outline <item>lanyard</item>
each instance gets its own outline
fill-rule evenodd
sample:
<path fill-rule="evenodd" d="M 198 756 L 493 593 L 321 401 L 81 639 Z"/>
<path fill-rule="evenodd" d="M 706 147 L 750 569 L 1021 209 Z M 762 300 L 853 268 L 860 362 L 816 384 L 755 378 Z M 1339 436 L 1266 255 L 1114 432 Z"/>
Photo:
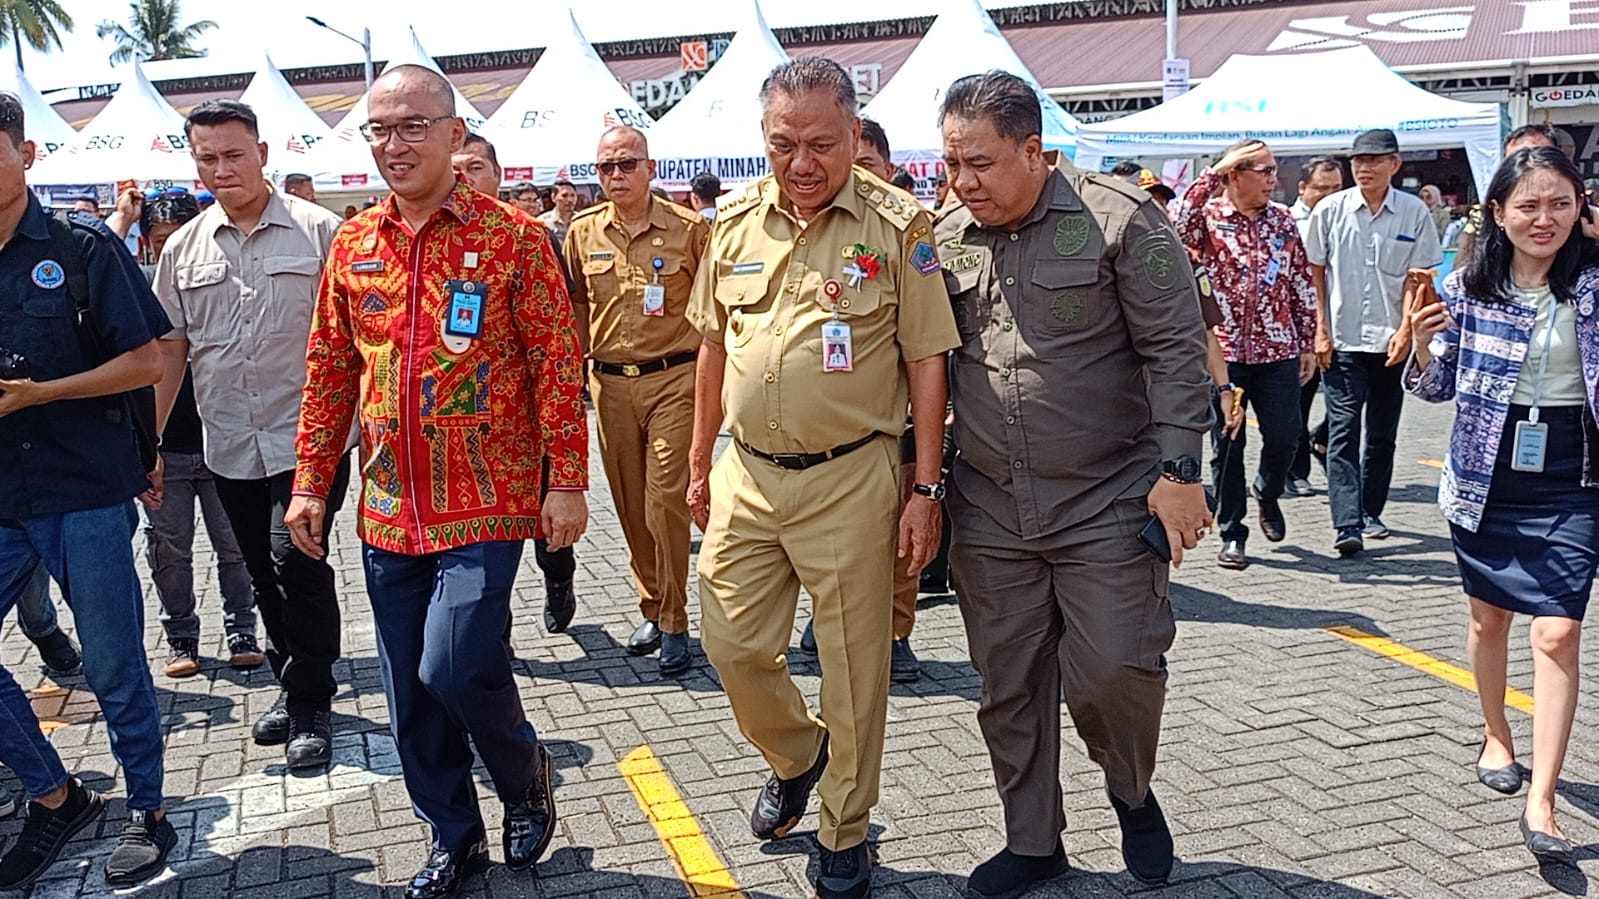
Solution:
<path fill-rule="evenodd" d="M 1556 326 L 1556 318 L 1559 304 L 1551 291 L 1548 309 L 1548 321 L 1544 333 L 1543 347 L 1538 376 L 1533 389 L 1532 407 L 1527 420 L 1532 424 L 1537 424 L 1539 419 L 1539 407 L 1544 387 L 1552 341 L 1552 336 Z"/>

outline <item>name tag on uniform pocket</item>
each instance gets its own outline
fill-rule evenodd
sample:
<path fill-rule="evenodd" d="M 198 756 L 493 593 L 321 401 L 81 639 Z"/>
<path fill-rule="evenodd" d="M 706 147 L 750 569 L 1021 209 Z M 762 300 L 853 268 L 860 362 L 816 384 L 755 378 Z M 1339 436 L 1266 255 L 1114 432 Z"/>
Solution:
<path fill-rule="evenodd" d="M 1511 461 L 1511 470 L 1521 472 L 1539 473 L 1544 471 L 1547 445 L 1548 424 L 1528 421 L 1520 421 L 1515 424 L 1513 457 Z"/>

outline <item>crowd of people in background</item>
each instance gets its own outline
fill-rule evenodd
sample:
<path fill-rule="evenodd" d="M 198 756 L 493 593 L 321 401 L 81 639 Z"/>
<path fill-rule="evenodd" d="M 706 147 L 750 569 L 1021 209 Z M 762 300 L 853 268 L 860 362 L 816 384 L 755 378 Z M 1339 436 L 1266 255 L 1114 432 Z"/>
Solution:
<path fill-rule="evenodd" d="M 1325 466 L 1333 554 L 1350 559 L 1381 538 L 1405 393 L 1459 407 L 1440 495 L 1470 602 L 1470 652 L 1484 704 L 1480 782 L 1510 794 L 1524 784 L 1500 701 L 1511 615 L 1530 614 L 1539 701 L 1523 840 L 1539 858 L 1568 861 L 1574 850 L 1554 819 L 1554 792 L 1575 709 L 1579 629 L 1599 559 L 1599 498 L 1590 461 L 1599 442 L 1599 241 L 1587 186 L 1540 126 L 1516 130 L 1483 204 L 1461 212 L 1437 186 L 1395 187 L 1403 163 L 1396 134 L 1379 128 L 1301 166 L 1294 205 L 1276 202 L 1280 162 L 1265 141 L 1239 140 L 1179 194 L 1136 162 L 1087 173 L 1044 147 L 1038 98 L 1026 81 L 999 71 L 958 79 L 942 96 L 944 170 L 926 209 L 878 123 L 859 118 L 853 80 L 833 61 L 807 56 L 777 67 L 759 91 L 771 175 L 731 191 L 705 171 L 678 203 L 655 187 L 648 132 L 617 126 L 598 140 L 594 200 L 569 181 L 505 186 L 493 144 L 456 117 L 450 82 L 422 66 L 394 66 L 375 81 L 362 131 L 390 193 L 332 212 L 303 173 L 272 183 L 253 110 L 236 100 L 207 100 L 188 113 L 186 133 L 203 192 L 126 190 L 103 223 L 92 199 L 64 219 L 51 216 L 25 185 L 33 155 L 17 98 L 0 93 L 0 268 L 20 289 L 0 300 L 0 599 L 52 671 L 84 670 L 127 784 L 128 819 L 104 870 L 116 886 L 154 876 L 179 839 L 162 806 L 162 721 L 142 643 L 143 597 L 131 547 L 140 531 L 166 643 L 163 675 L 194 677 L 213 650 L 240 671 L 269 665 L 277 691 L 251 725 L 255 743 L 283 746 L 285 769 L 314 772 L 331 764 L 341 625 L 331 535 L 348 496 L 405 787 L 432 840 L 407 899 L 447 897 L 489 864 L 488 833 L 472 772 L 480 758 L 501 806 L 501 859 L 515 871 L 535 866 L 558 827 L 552 756 L 526 714 L 513 675 L 512 587 L 528 540 L 544 578 L 543 630 L 564 633 L 577 613 L 575 545 L 587 527 L 591 420 L 638 600 L 627 648 L 670 679 L 696 667 L 695 624 L 742 733 L 771 768 L 749 812 L 757 840 L 787 836 L 819 793 L 817 896 L 863 899 L 877 858 L 867 838 L 882 765 L 890 684 L 922 676 L 911 641 L 919 596 L 955 591 L 984 693 L 977 713 L 1004 815 L 1004 846 L 969 875 L 975 896 L 1012 897 L 1067 870 L 1060 765 L 1061 697 L 1103 778 L 1129 873 L 1154 886 L 1171 876 L 1174 841 L 1152 788 L 1175 624 L 1167 597 L 1170 569 L 1218 527 L 1220 567 L 1246 569 L 1251 515 L 1267 542 L 1287 539 L 1283 501 L 1313 495 L 1311 459 Z M 0 666 L 0 755 L 28 792 L 27 822 L 0 862 L 0 890 L 32 884 L 108 802 L 62 766 L 14 677 Z M 813 711 L 787 668 L 801 587 L 812 597 L 798 648 L 821 661 L 820 709 Z M 195 509 L 217 554 L 218 622 L 195 598 Z M 76 615 L 80 647 L 56 624 L 50 579 Z M 699 621 L 690 616 L 691 527 L 699 527 Z M 1439 293 L 1433 278 L 1448 246 L 1462 255 Z M 1247 408 L 1262 448 L 1246 481 Z"/>

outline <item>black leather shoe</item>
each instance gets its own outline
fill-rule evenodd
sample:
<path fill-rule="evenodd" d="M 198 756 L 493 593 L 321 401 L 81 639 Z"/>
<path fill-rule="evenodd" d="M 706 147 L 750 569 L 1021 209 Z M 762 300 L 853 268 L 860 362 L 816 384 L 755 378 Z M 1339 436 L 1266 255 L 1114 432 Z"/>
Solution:
<path fill-rule="evenodd" d="M 1307 479 L 1296 477 L 1289 477 L 1285 483 L 1284 492 L 1285 496 L 1300 498 L 1314 496 L 1316 491 Z"/>
<path fill-rule="evenodd" d="M 485 843 L 480 840 L 470 846 L 454 852 L 436 849 L 430 855 L 427 862 L 413 877 L 404 892 L 405 899 L 438 899 L 454 894 L 465 880 L 489 867 L 489 859 Z"/>
<path fill-rule="evenodd" d="M 834 851 L 819 846 L 819 869 L 816 884 L 816 899 L 863 899 L 871 894 L 871 869 L 875 862 L 867 843 L 863 842 L 848 849 Z"/>
<path fill-rule="evenodd" d="M 286 705 L 286 696 L 281 691 L 270 709 L 259 718 L 252 728 L 252 738 L 257 745 L 279 745 L 288 741 L 290 733 L 290 718 Z"/>
<path fill-rule="evenodd" d="M 546 604 L 544 612 L 544 621 L 547 633 L 563 633 L 574 618 L 576 608 L 573 579 L 558 581 L 547 579 L 545 583 L 546 589 Z"/>
<path fill-rule="evenodd" d="M 1478 763 L 1475 768 L 1476 778 L 1484 785 L 1500 793 L 1507 795 L 1514 795 L 1520 790 L 1523 783 L 1523 776 L 1519 764 L 1513 761 L 1503 768 L 1493 769 L 1483 768 L 1480 763 L 1486 745 L 1485 740 L 1479 752 Z"/>
<path fill-rule="evenodd" d="M 817 646 L 814 631 L 814 622 L 808 622 L 802 634 L 799 644 L 799 649 L 803 652 L 813 655 L 817 653 Z"/>
<path fill-rule="evenodd" d="M 1070 867 L 1062 844 L 1058 841 L 1051 856 L 1018 856 L 1007 849 L 1003 850 L 974 869 L 968 880 L 967 890 L 969 895 L 981 899 L 1015 899 L 1036 884 L 1059 877 L 1067 872 Z"/>
<path fill-rule="evenodd" d="M 1172 836 L 1162 811 L 1152 791 L 1147 792 L 1143 805 L 1134 811 L 1114 795 L 1110 795 L 1110 800 L 1118 818 L 1122 833 L 1122 854 L 1128 871 L 1134 878 L 1147 885 L 1156 886 L 1165 884 L 1172 870 L 1174 848 Z"/>
<path fill-rule="evenodd" d="M 755 836 L 764 840 L 778 839 L 787 835 L 798 823 L 804 815 L 811 793 L 826 767 L 828 759 L 828 736 L 824 733 L 817 759 L 807 771 L 790 780 L 784 780 L 773 774 L 764 785 L 751 814 L 751 829 Z"/>
<path fill-rule="evenodd" d="M 692 667 L 693 661 L 688 634 L 686 632 L 681 634 L 663 633 L 658 663 L 660 673 L 664 676 L 672 676 L 685 672 Z"/>
<path fill-rule="evenodd" d="M 1265 499 L 1253 486 L 1250 491 L 1257 502 L 1259 513 L 1259 525 L 1264 536 L 1271 542 L 1280 542 L 1286 537 L 1286 522 L 1278 500 L 1274 499 Z"/>
<path fill-rule="evenodd" d="M 325 767 L 331 762 L 331 720 L 330 711 L 323 709 L 308 709 L 290 712 L 292 734 L 287 743 L 285 752 L 286 764 L 290 770 L 304 770 Z"/>
<path fill-rule="evenodd" d="M 502 845 L 506 867 L 515 870 L 524 870 L 533 866 L 546 850 L 554 834 L 556 819 L 553 791 L 553 759 L 543 743 L 536 746 L 537 760 L 535 780 L 521 800 L 507 805 L 504 812 Z"/>
<path fill-rule="evenodd" d="M 911 647 L 907 638 L 894 641 L 892 645 L 890 678 L 893 683 L 905 683 L 914 682 L 920 679 L 922 673 L 920 664 Z"/>
<path fill-rule="evenodd" d="M 661 640 L 661 633 L 656 622 L 646 620 L 633 632 L 628 641 L 626 647 L 628 653 L 634 655 L 646 655 L 655 651 L 659 648 Z"/>
<path fill-rule="evenodd" d="M 942 572 L 932 572 L 924 570 L 919 577 L 918 591 L 923 594 L 943 595 L 949 593 L 949 582 L 947 574 Z"/>
<path fill-rule="evenodd" d="M 1236 570 L 1244 570 L 1248 564 L 1243 541 L 1237 540 L 1227 540 L 1216 558 L 1220 567 Z"/>
<path fill-rule="evenodd" d="M 1519 828 L 1527 849 L 1541 860 L 1565 863 L 1571 863 L 1574 850 L 1573 844 L 1567 839 L 1543 832 L 1531 830 L 1524 814 L 1519 821 Z"/>
<path fill-rule="evenodd" d="M 29 637 L 30 641 L 34 643 L 46 668 L 53 674 L 63 676 L 70 675 L 80 670 L 82 662 L 81 655 L 69 636 L 57 626 L 49 633 L 39 638 Z"/>

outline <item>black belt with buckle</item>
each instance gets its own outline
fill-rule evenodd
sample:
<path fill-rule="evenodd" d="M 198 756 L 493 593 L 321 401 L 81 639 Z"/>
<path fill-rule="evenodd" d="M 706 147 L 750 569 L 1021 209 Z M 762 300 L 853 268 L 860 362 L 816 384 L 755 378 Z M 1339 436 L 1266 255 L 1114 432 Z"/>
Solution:
<path fill-rule="evenodd" d="M 666 370 L 673 367 L 695 361 L 698 352 L 693 350 L 644 363 L 617 364 L 598 361 L 593 362 L 594 369 L 602 374 L 623 376 L 633 378 Z"/>
<path fill-rule="evenodd" d="M 830 450 L 816 453 L 787 453 L 769 454 L 755 449 L 739 441 L 739 446 L 750 454 L 767 461 L 787 470 L 802 470 L 842 456 L 866 445 L 873 441 L 880 434 L 872 433 L 862 438 L 836 447 Z"/>

